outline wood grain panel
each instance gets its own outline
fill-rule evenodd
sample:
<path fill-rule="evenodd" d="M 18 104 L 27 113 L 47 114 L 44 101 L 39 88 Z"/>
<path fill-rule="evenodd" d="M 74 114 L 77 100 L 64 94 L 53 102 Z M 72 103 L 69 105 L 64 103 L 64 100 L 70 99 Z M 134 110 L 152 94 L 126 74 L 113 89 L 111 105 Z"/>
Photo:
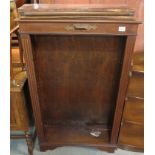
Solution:
<path fill-rule="evenodd" d="M 10 126 L 11 130 L 24 130 L 24 131 L 28 130 L 29 123 L 27 110 L 26 101 L 26 97 L 25 91 L 27 91 L 28 88 L 26 84 L 27 77 L 25 72 L 23 71 L 24 72 L 19 72 L 19 73 L 15 75 L 14 79 L 18 85 L 13 85 L 11 81 L 10 90 Z"/>
<path fill-rule="evenodd" d="M 133 75 L 130 78 L 127 95 L 126 99 L 125 104 L 120 132 L 119 139 L 118 143 L 121 148 L 136 151 L 143 151 L 144 147 L 144 76 L 144 53 L 134 53 L 133 57 L 132 70 Z"/>
<path fill-rule="evenodd" d="M 91 24 L 83 20 L 82 22 L 78 22 L 80 24 L 96 25 L 96 29 L 86 30 L 67 30 L 66 27 L 71 26 L 77 22 L 73 21 L 68 23 L 63 22 L 61 23 L 55 23 L 55 22 L 51 24 L 50 22 L 46 22 L 46 29 L 43 28 L 41 24 L 42 22 L 40 21 L 33 23 L 30 22 L 30 23 L 25 22 L 21 23 L 20 29 L 21 31 L 21 33 L 29 33 L 34 34 L 34 33 L 38 34 L 42 34 L 46 33 L 47 30 L 48 32 L 48 34 L 76 34 L 74 35 L 81 34 L 101 34 L 99 35 L 104 34 L 110 35 L 114 33 L 114 35 L 123 35 L 121 36 L 128 35 L 136 35 L 137 25 L 136 23 L 132 25 L 130 23 L 126 23 L 129 21 L 124 22 L 123 25 L 124 26 L 126 27 L 126 32 L 120 32 L 118 31 L 120 24 L 121 23 L 99 23 L 95 24 L 91 23 Z M 102 20 L 101 22 L 103 22 Z"/>
<path fill-rule="evenodd" d="M 11 115 L 11 130 L 24 130 L 24 131 L 28 130 L 28 125 L 29 127 L 28 121 L 28 117 L 25 103 L 25 99 L 24 96 L 23 91 L 19 92 L 11 92 L 10 96 L 11 100 L 11 109 L 12 107 L 11 112 L 12 110 Z"/>
<path fill-rule="evenodd" d="M 114 144 L 117 142 L 119 129 L 120 127 L 122 117 L 122 113 L 124 106 L 124 102 L 126 94 L 128 82 L 129 80 L 128 71 L 129 73 L 130 66 L 132 55 L 133 50 L 135 43 L 135 41 L 136 37 L 134 36 L 128 36 L 126 43 L 124 59 L 123 60 L 123 64 L 122 68 L 121 77 L 119 85 L 119 89 L 118 94 L 116 106 L 114 118 L 112 131 L 111 136 L 111 143 Z"/>
<path fill-rule="evenodd" d="M 32 59 L 33 61 L 32 48 L 30 35 L 26 34 L 22 34 L 21 36 L 22 44 L 24 51 L 24 57 L 26 62 L 28 77 L 29 81 L 28 79 L 29 85 L 31 98 L 33 105 L 32 103 L 33 111 L 35 116 L 35 120 L 36 124 L 35 123 L 37 130 L 38 136 L 40 140 L 44 141 L 44 133 L 42 123 L 42 119 L 40 109 L 37 90 L 35 74 L 34 69 L 34 65 Z"/>
<path fill-rule="evenodd" d="M 121 128 L 119 139 L 119 145 L 123 147 L 124 146 L 126 148 L 135 149 L 143 151 L 144 147 L 144 128 L 143 124 L 142 126 L 129 123 L 124 122 L 122 127 Z"/>
<path fill-rule="evenodd" d="M 132 74 L 132 78 L 131 76 L 128 88 L 127 96 L 131 97 L 130 96 L 134 97 L 143 98 L 144 98 L 144 75 L 143 73 L 133 72 Z"/>
<path fill-rule="evenodd" d="M 138 124 L 144 124 L 144 99 L 128 98 L 127 102 L 126 100 L 124 111 L 123 118 L 124 119 L 127 121 L 128 121 Z"/>
<path fill-rule="evenodd" d="M 93 126 L 81 127 L 77 127 L 61 126 L 61 130 L 60 130 L 59 130 L 59 126 L 52 126 L 51 128 L 47 128 L 45 129 L 47 134 L 46 133 L 48 142 L 51 145 L 60 145 L 60 146 L 64 144 L 65 143 L 67 145 L 80 145 L 91 144 L 95 145 L 100 144 L 107 144 L 109 141 L 109 134 L 107 129 L 103 126 Z M 96 130 L 101 131 L 101 135 L 97 137 L 92 136 L 90 133 L 92 130 Z M 58 132 L 57 132 L 58 130 L 60 131 Z M 73 141 L 74 138 L 74 143 Z"/>
<path fill-rule="evenodd" d="M 94 37 L 89 36 L 48 36 L 34 36 L 34 40 L 33 44 L 35 49 L 33 53 L 34 57 L 35 69 L 37 81 L 39 97 L 40 102 L 45 124 L 66 124 L 81 122 L 82 123 L 88 123 L 106 124 L 111 123 L 111 118 L 113 115 L 116 99 L 118 83 L 120 75 L 120 68 L 123 50 L 125 41 L 123 37 L 98 36 Z"/>
<path fill-rule="evenodd" d="M 135 54 L 134 52 L 133 58 L 132 67 L 132 71 L 135 72 L 143 73 L 144 75 L 144 52 L 136 52 Z"/>

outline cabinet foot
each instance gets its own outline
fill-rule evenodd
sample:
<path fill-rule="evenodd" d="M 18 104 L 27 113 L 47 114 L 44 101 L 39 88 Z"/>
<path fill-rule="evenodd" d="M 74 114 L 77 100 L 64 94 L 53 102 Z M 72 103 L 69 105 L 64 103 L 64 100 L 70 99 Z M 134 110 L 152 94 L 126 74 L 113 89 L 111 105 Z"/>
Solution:
<path fill-rule="evenodd" d="M 28 148 L 28 151 L 29 155 L 33 155 L 33 144 L 32 139 L 28 132 L 25 132 L 25 136 Z"/>

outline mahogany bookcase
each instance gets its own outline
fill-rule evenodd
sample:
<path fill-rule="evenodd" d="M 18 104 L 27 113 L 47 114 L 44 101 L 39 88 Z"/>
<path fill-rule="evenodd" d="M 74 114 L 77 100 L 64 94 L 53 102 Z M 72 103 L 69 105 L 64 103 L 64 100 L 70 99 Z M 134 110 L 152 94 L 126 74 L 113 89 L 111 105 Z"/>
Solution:
<path fill-rule="evenodd" d="M 112 153 L 117 147 L 117 143 L 127 87 L 129 79 L 129 74 L 130 64 L 135 42 L 139 22 L 134 18 L 134 10 L 126 7 L 107 8 L 102 5 L 69 5 L 47 4 L 33 5 L 23 5 L 19 10 L 20 15 L 19 19 L 20 35 L 21 35 L 28 75 L 29 84 L 36 126 L 41 150 L 43 151 L 57 147 L 70 145 L 75 146 L 80 146 L 95 147 Z"/>

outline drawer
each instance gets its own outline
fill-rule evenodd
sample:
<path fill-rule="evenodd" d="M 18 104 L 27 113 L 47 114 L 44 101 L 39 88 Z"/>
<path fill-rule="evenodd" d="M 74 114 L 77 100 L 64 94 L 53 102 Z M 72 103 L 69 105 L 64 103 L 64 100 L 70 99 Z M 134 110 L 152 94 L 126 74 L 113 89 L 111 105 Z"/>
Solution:
<path fill-rule="evenodd" d="M 127 96 L 130 97 L 144 98 L 144 75 L 143 73 L 133 72 L 131 77 L 130 80 L 128 87 Z"/>
<path fill-rule="evenodd" d="M 122 145 L 126 147 L 126 148 L 129 147 L 142 150 L 144 149 L 144 128 L 143 124 L 141 127 L 141 125 L 137 125 L 130 123 L 124 122 L 121 128 L 119 138 L 119 145 Z"/>
<path fill-rule="evenodd" d="M 47 21 L 46 23 L 44 20 L 44 26 L 42 26 L 42 22 L 40 21 L 32 22 L 20 21 L 20 31 L 21 33 L 40 34 L 45 34 L 48 32 L 49 35 L 50 33 L 57 34 L 97 34 L 105 34 L 109 35 L 113 34 L 118 35 L 137 35 L 135 34 L 137 27 L 137 25 L 135 24 L 130 24 L 126 23 L 122 24 L 116 23 L 99 23 L 91 22 L 76 22 L 78 21 L 72 22 L 54 22 L 52 23 Z M 46 26 L 46 30 L 45 28 Z"/>
<path fill-rule="evenodd" d="M 140 124 L 144 124 L 144 99 L 128 98 L 128 99 L 125 103 L 125 105 L 123 117 L 124 120 L 129 121 Z"/>

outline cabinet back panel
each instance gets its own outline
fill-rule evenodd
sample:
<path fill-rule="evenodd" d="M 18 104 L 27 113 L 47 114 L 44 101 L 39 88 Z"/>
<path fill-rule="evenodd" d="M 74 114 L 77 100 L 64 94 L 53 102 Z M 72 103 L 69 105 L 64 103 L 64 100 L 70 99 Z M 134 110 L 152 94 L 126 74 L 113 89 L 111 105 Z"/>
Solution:
<path fill-rule="evenodd" d="M 63 35 L 52 35 L 47 36 L 43 35 L 32 35 L 33 47 L 33 55 L 36 74 L 38 90 L 40 105 L 42 113 L 43 124 L 48 126 L 49 125 L 56 125 L 60 124 L 69 125 L 74 124 L 72 125 L 91 124 L 111 124 L 115 106 L 117 94 L 121 68 L 121 60 L 122 60 L 125 42 L 125 38 L 120 36 L 89 36 L 75 35 L 71 36 Z"/>

